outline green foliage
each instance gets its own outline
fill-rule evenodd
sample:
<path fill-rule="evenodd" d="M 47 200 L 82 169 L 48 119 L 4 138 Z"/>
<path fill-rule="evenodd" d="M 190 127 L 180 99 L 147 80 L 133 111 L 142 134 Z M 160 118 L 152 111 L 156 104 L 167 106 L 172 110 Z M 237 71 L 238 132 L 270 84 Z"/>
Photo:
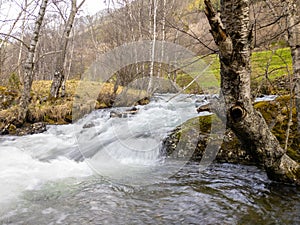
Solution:
<path fill-rule="evenodd" d="M 292 62 L 291 53 L 289 48 L 283 48 L 272 51 L 271 50 L 267 51 L 253 52 L 251 59 L 251 65 L 252 79 L 257 79 L 260 81 L 267 76 L 271 81 L 279 77 L 283 76 L 288 75 L 289 71 L 292 71 Z M 219 60 L 217 55 L 211 55 L 205 60 L 214 60 L 210 70 L 215 76 L 220 77 L 220 65 Z"/>
<path fill-rule="evenodd" d="M 290 50 L 289 48 L 282 48 L 272 51 L 262 51 L 253 53 L 251 59 L 251 76 L 252 85 L 256 86 L 259 84 L 266 83 L 260 88 L 268 88 L 268 82 L 274 82 L 277 78 L 285 77 L 292 72 L 292 60 Z M 208 56 L 203 59 L 207 64 L 211 64 L 210 66 L 202 76 L 200 81 L 198 82 L 203 90 L 207 90 L 211 87 L 215 87 L 220 85 L 220 64 L 218 54 Z M 180 75 L 177 80 L 178 84 L 182 87 L 186 86 L 192 79 L 191 77 L 187 79 L 188 75 Z M 194 93 L 188 91 L 194 91 L 195 87 L 194 86 L 186 91 L 190 93 Z M 268 90 L 264 91 L 260 90 L 268 95 L 271 92 Z M 266 81 L 267 78 L 270 81 Z"/>

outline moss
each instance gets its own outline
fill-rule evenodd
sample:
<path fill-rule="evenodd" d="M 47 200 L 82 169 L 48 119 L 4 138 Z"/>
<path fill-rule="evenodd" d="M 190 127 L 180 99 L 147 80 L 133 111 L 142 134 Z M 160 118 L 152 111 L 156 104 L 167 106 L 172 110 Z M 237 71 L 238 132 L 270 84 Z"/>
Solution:
<path fill-rule="evenodd" d="M 292 109 L 290 109 L 290 96 L 286 95 L 277 98 L 276 101 L 266 102 L 260 102 L 255 104 L 254 107 L 259 111 L 260 111 L 267 123 L 272 129 L 272 132 L 276 137 L 283 148 L 285 146 L 286 138 L 286 132 L 288 128 L 288 123 L 290 110 L 292 110 L 293 119 L 292 120 L 292 124 L 290 128 L 290 131 L 288 145 L 287 154 L 292 158 L 298 162 L 300 162 L 300 145 L 298 140 L 300 139 L 300 135 L 297 131 L 296 111 L 295 107 Z"/>
<path fill-rule="evenodd" d="M 96 105 L 95 108 L 97 109 L 101 109 L 108 108 L 108 104 L 107 106 L 106 104 L 102 102 L 96 101 Z"/>
<path fill-rule="evenodd" d="M 55 121 L 48 116 L 50 115 L 44 115 L 43 121 L 47 123 L 53 125 L 51 124 L 55 124 Z"/>
<path fill-rule="evenodd" d="M 288 154 L 291 158 L 299 163 L 300 163 L 300 152 L 290 147 L 287 149 L 287 156 Z"/>

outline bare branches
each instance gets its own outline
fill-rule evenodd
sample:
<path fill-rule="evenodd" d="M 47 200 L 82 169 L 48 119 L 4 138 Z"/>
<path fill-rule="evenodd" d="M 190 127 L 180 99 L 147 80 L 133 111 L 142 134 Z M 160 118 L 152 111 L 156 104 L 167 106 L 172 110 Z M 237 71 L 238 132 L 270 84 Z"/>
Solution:
<path fill-rule="evenodd" d="M 29 47 L 24 41 L 19 38 L 15 36 L 10 34 L 2 33 L 0 31 L 0 35 L 3 36 L 14 39 L 19 42 L 23 44 L 28 50 L 29 48 Z M 2 41 L 1 44 L 3 43 L 4 45 L 5 41 Z"/>
<path fill-rule="evenodd" d="M 179 27 L 173 24 L 168 20 L 167 19 L 167 24 L 169 27 L 181 32 L 181 33 L 185 34 L 194 39 L 204 47 L 211 51 L 215 53 L 218 51 L 214 49 L 213 49 L 206 44 L 192 31 L 187 31 L 186 30 Z M 190 32 L 191 32 L 193 33 L 191 34 Z"/>

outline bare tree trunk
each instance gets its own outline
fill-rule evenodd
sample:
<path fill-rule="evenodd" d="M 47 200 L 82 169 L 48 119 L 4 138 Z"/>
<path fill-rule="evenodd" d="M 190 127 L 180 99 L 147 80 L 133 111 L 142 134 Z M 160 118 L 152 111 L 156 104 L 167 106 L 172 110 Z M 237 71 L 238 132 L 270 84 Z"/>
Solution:
<path fill-rule="evenodd" d="M 210 0 L 205 0 L 206 9 L 205 12 L 211 27 L 211 32 L 217 45 L 219 46 L 219 55 L 221 67 L 221 88 L 225 103 L 225 109 L 227 120 L 227 126 L 231 128 L 243 145 L 250 153 L 257 162 L 263 164 L 270 179 L 282 182 L 291 183 L 300 185 L 300 168 L 299 164 L 291 159 L 285 152 L 274 135 L 271 132 L 261 114 L 256 112 L 252 104 L 250 89 L 250 76 L 251 72 L 250 61 L 250 49 L 251 37 L 249 18 L 249 0 L 225 0 L 221 1 L 221 16 L 213 8 Z"/>
<path fill-rule="evenodd" d="M 25 16 L 26 14 L 27 2 L 26 0 L 24 8 L 19 12 L 16 18 L 6 34 L 1 33 L 1 35 L 4 35 L 4 40 L 0 39 L 0 77 L 2 77 L 2 69 L 4 65 L 6 59 L 6 55 L 5 46 L 8 42 L 9 38 L 13 37 L 14 38 L 12 35 L 13 31 L 17 24 L 19 22 L 22 15 L 24 13 Z M 24 40 L 20 39 L 21 46 L 22 46 L 24 42 L 22 41 Z M 2 27 L 1 25 L 0 30 Z M 0 5 L 1 7 L 1 3 Z M 23 22 L 24 24 L 24 21 Z"/>
<path fill-rule="evenodd" d="M 163 0 L 163 12 L 161 24 L 162 26 L 161 30 L 162 34 L 162 42 L 161 55 L 161 59 L 163 59 L 165 54 L 164 50 L 164 46 L 166 39 L 166 20 L 167 12 L 166 8 L 167 4 L 166 0 Z M 159 68 L 157 76 L 158 78 L 162 76 L 162 69 L 163 65 L 161 62 L 159 65 Z"/>
<path fill-rule="evenodd" d="M 35 23 L 35 26 L 33 35 L 30 44 L 27 57 L 25 63 L 24 68 L 23 83 L 22 92 L 21 96 L 19 113 L 18 118 L 19 122 L 23 123 L 25 121 L 28 110 L 28 106 L 30 101 L 30 93 L 32 85 L 33 78 L 34 62 L 34 58 L 41 28 L 46 10 L 48 0 L 43 0 L 40 7 L 39 14 Z"/>
<path fill-rule="evenodd" d="M 24 40 L 25 30 L 25 22 L 27 17 L 26 13 L 28 5 L 28 1 L 26 0 L 24 2 L 24 11 L 25 11 L 23 16 L 21 30 L 21 35 L 20 40 L 21 40 L 19 49 L 18 62 L 17 61 L 18 69 L 18 75 L 21 82 L 22 83 L 23 83 L 22 70 L 21 65 L 22 59 L 22 55 L 24 44 L 23 45 Z"/>
<path fill-rule="evenodd" d="M 150 12 L 150 28 L 152 36 L 152 46 L 151 50 L 150 69 L 150 76 L 149 81 L 147 93 L 152 93 L 153 89 L 153 83 L 154 69 L 155 61 L 154 63 L 155 55 L 155 49 L 157 37 L 157 12 L 158 0 L 151 0 L 150 3 L 152 8 L 152 1 L 153 3 L 153 14 L 152 16 Z"/>
<path fill-rule="evenodd" d="M 60 49 L 60 53 L 56 60 L 56 63 L 54 75 L 50 91 L 50 97 L 57 98 L 59 94 L 59 90 L 61 89 L 62 85 L 63 82 L 65 78 L 64 69 L 65 62 L 68 43 L 69 43 L 70 35 L 78 9 L 82 6 L 85 1 L 86 0 L 84 0 L 80 3 L 78 7 L 77 6 L 77 0 L 70 0 L 72 1 L 72 5 L 70 13 L 67 21 L 65 27 L 62 38 Z M 63 90 L 63 93 L 65 93 L 65 90 Z"/>
<path fill-rule="evenodd" d="M 296 102 L 297 119 L 298 125 L 298 131 L 300 134 L 300 23 L 299 18 L 300 18 L 297 13 L 297 7 L 296 0 L 289 0 L 286 2 L 288 5 L 287 11 L 290 12 L 287 14 L 288 30 L 288 41 L 291 51 L 293 65 L 294 81 L 294 90 Z"/>

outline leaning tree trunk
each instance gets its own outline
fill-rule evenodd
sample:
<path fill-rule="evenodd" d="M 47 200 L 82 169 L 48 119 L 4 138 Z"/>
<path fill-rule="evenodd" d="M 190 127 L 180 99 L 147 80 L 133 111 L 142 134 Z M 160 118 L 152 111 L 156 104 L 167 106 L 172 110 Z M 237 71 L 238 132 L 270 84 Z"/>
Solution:
<path fill-rule="evenodd" d="M 48 0 L 43 0 L 41 4 L 38 16 L 36 21 L 35 24 L 34 32 L 32 37 L 28 51 L 28 53 L 24 66 L 23 84 L 19 110 L 18 120 L 21 124 L 25 121 L 28 110 L 28 106 L 30 101 L 30 93 L 32 85 L 33 79 L 34 62 L 34 58 L 41 28 L 46 10 Z"/>
<path fill-rule="evenodd" d="M 288 0 L 287 3 L 288 5 L 287 10 L 289 13 L 287 14 L 288 26 L 288 41 L 291 51 L 293 66 L 294 80 L 294 89 L 297 115 L 298 129 L 299 134 L 300 132 L 300 18 L 297 14 L 297 7 L 296 0 Z"/>
<path fill-rule="evenodd" d="M 50 97 L 57 98 L 59 94 L 60 89 L 63 88 L 62 92 L 65 93 L 65 86 L 62 87 L 63 82 L 65 78 L 65 74 L 64 67 L 66 57 L 68 42 L 69 44 L 70 35 L 74 22 L 75 17 L 79 8 L 82 6 L 85 1 L 85 0 L 82 1 L 78 7 L 77 6 L 77 0 L 70 0 L 72 1 L 72 5 L 70 13 L 67 21 L 65 27 L 63 34 L 60 48 L 60 52 L 57 58 L 56 59 L 56 63 L 55 70 L 51 87 L 50 92 Z"/>
<path fill-rule="evenodd" d="M 221 1 L 221 16 L 213 8 L 210 0 L 205 0 L 206 8 L 205 12 L 211 27 L 211 32 L 217 45 L 219 46 L 219 55 L 221 67 L 221 89 L 225 102 L 225 109 L 227 120 L 227 126 L 231 128 L 245 148 L 247 148 L 256 161 L 263 164 L 270 179 L 277 181 L 296 184 L 300 185 L 300 166 L 288 156 L 268 127 L 262 115 L 255 110 L 252 103 L 250 91 L 250 77 L 251 71 L 250 62 L 251 50 L 250 52 L 251 32 L 249 18 L 249 0 L 225 0 Z"/>

